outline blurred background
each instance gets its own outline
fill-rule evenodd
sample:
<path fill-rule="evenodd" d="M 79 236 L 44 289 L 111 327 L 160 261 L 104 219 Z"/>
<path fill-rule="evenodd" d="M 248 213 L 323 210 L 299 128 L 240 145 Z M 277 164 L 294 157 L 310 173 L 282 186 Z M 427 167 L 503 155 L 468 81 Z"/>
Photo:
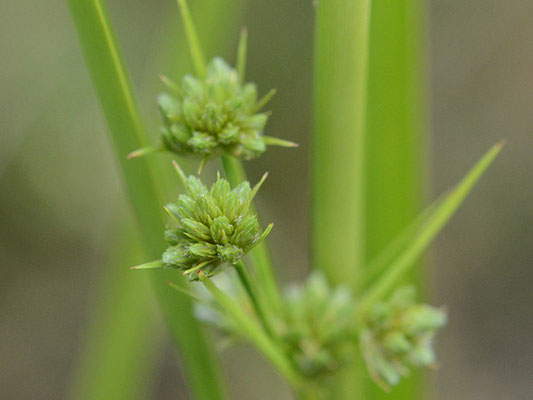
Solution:
<path fill-rule="evenodd" d="M 103 122 L 65 1 L 2 0 L 0 7 L 0 397 L 14 399 L 67 399 L 76 380 L 78 363 L 87 356 L 88 326 L 99 314 L 110 276 L 119 273 L 132 280 L 126 266 L 118 272 L 112 261 L 135 252 L 136 242 L 123 234 L 131 223 L 124 194 Z M 484 151 L 502 137 L 508 140 L 505 150 L 434 245 L 429 260 L 432 303 L 447 306 L 451 322 L 438 339 L 439 371 L 431 374 L 434 379 L 433 399 L 527 399 L 533 394 L 533 347 L 530 336 L 533 329 L 533 244 L 533 156 L 533 115 L 531 111 L 533 87 L 533 1 L 504 2 L 496 0 L 432 1 L 427 2 L 430 128 L 427 152 L 430 196 L 434 197 L 456 183 Z M 273 113 L 268 129 L 271 134 L 301 143 L 296 151 L 273 148 L 266 156 L 247 164 L 252 182 L 268 169 L 271 178 L 264 186 L 258 202 L 264 219 L 277 223 L 271 242 L 282 280 L 299 280 L 306 274 L 308 262 L 309 150 L 311 103 L 313 16 L 312 1 L 240 1 L 238 7 L 201 37 L 221 50 L 216 52 L 232 61 L 240 26 L 246 23 L 249 31 L 248 76 L 257 82 L 262 93 L 275 86 L 279 91 L 269 106 Z M 147 124 L 156 137 L 158 118 L 154 98 L 162 88 L 157 76 L 160 72 L 173 76 L 188 68 L 188 55 L 181 57 L 183 37 L 174 0 L 107 0 L 108 8 Z M 242 346 L 222 353 L 235 399 L 283 399 L 289 394 L 273 371 L 251 349 Z M 147 375 L 153 377 L 146 399 L 187 399 L 176 356 L 161 324 L 151 342 Z M 152 307 L 144 286 L 137 301 Z"/>

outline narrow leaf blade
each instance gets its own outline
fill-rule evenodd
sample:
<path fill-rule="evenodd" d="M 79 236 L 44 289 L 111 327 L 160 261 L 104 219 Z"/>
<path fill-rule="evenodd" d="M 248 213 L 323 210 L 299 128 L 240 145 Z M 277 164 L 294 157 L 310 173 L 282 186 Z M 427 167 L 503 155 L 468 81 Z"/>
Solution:
<path fill-rule="evenodd" d="M 237 62 L 237 72 L 239 81 L 242 85 L 245 80 L 246 65 L 247 51 L 247 29 L 242 27 L 240 39 L 238 47 Z"/>
<path fill-rule="evenodd" d="M 412 239 L 410 243 L 387 268 L 374 284 L 368 290 L 363 296 L 361 303 L 361 309 L 365 309 L 383 296 L 394 287 L 394 286 L 404 275 L 442 229 L 463 202 L 481 176 L 492 163 L 503 147 L 503 143 L 501 142 L 491 148 L 460 182 L 446 198 L 442 202 L 432 214 L 428 220 Z"/>
<path fill-rule="evenodd" d="M 360 288 L 369 287 L 369 285 L 398 255 L 403 250 L 408 246 L 418 232 L 428 221 L 433 213 L 442 202 L 442 201 L 445 196 L 441 196 L 424 210 L 420 214 L 410 225 L 406 228 L 380 253 L 365 267 L 365 275 L 363 280 L 360 285 Z"/>
<path fill-rule="evenodd" d="M 160 260 L 157 260 L 135 266 L 130 268 L 130 269 L 137 270 L 156 269 L 159 269 L 164 267 L 164 263 Z"/>

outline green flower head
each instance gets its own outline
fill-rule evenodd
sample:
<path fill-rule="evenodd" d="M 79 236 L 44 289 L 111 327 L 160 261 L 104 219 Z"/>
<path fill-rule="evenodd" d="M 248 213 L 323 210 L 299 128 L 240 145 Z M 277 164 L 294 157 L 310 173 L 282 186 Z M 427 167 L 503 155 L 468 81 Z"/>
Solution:
<path fill-rule="evenodd" d="M 293 142 L 262 135 L 269 116 L 269 112 L 259 112 L 274 94 L 274 89 L 259 100 L 256 85 L 252 83 L 244 83 L 239 79 L 237 71 L 220 58 L 215 58 L 207 65 L 205 78 L 186 75 L 179 86 L 166 78 L 162 79 L 172 90 L 172 94 L 164 93 L 159 96 L 158 103 L 163 123 L 160 129 L 161 135 L 161 144 L 159 148 L 141 149 L 132 153 L 130 157 L 140 155 L 153 150 L 165 150 L 181 155 L 190 156 L 204 160 L 223 154 L 229 155 L 246 160 L 258 157 L 266 150 L 267 145 L 276 145 L 288 147 L 297 146 Z"/>
<path fill-rule="evenodd" d="M 409 367 L 429 366 L 435 364 L 435 356 L 433 348 L 433 340 L 437 330 L 446 324 L 446 315 L 443 311 L 425 304 L 416 304 L 415 299 L 415 290 L 411 287 L 405 287 L 396 290 L 387 303 L 377 303 L 365 318 L 365 328 L 362 332 L 360 338 L 361 349 L 372 378 L 385 389 L 398 383 L 409 371 Z"/>
<path fill-rule="evenodd" d="M 356 304 L 349 288 L 344 286 L 333 288 L 329 286 L 325 277 L 320 271 L 314 271 L 304 283 L 291 285 L 285 291 L 282 299 L 284 304 L 272 314 L 274 332 L 293 363 L 305 377 L 316 379 L 328 376 L 351 361 L 357 347 Z M 200 300 L 196 308 L 196 315 L 203 321 L 217 328 L 231 340 L 242 338 L 242 330 L 220 309 L 202 286 L 197 286 L 195 294 Z M 216 277 L 218 284 L 251 319 L 256 318 L 252 305 L 242 288 L 226 276 Z"/>
<path fill-rule="evenodd" d="M 251 207 L 251 202 L 267 175 L 252 189 L 247 181 L 232 189 L 228 181 L 219 177 L 209 190 L 196 176 L 186 176 L 176 163 L 176 168 L 186 187 L 186 194 L 179 195 L 178 202 L 167 204 L 165 208 L 174 223 L 175 227 L 168 227 L 165 233 L 165 239 L 169 246 L 162 256 L 162 261 L 165 266 L 180 269 L 192 280 L 197 280 L 196 272 L 200 270 L 208 276 L 212 276 L 219 271 L 221 264 L 234 264 L 253 247 L 266 237 L 271 230 L 272 224 L 262 233 L 256 214 Z"/>
<path fill-rule="evenodd" d="M 356 306 L 349 287 L 341 286 L 332 289 L 328 284 L 325 276 L 320 272 L 314 271 L 303 285 L 295 285 L 288 287 L 285 293 L 285 304 L 281 313 L 278 325 L 280 335 L 288 347 L 290 356 L 305 376 L 316 377 L 333 372 L 342 366 L 348 363 L 355 347 L 356 328 L 355 324 Z"/>

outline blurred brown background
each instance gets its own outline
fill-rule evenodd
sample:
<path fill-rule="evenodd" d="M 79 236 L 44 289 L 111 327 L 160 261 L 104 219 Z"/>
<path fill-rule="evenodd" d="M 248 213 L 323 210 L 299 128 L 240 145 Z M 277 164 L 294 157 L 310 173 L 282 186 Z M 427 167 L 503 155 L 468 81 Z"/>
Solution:
<path fill-rule="evenodd" d="M 113 233 L 126 203 L 100 114 L 65 1 L 2 0 L 0 8 L 0 398 L 13 399 L 59 399 L 67 396 L 98 284 L 113 245 Z M 533 2 L 525 0 L 507 2 L 495 0 L 429 1 L 429 51 L 432 127 L 429 152 L 432 195 L 440 193 L 457 181 L 489 146 L 503 137 L 509 142 L 504 152 L 433 247 L 431 267 L 433 303 L 447 305 L 451 322 L 437 341 L 441 369 L 432 375 L 436 377 L 435 399 L 527 399 L 533 397 L 533 311 L 533 245 L 533 149 L 533 75 Z M 280 275 L 288 281 L 304 277 L 308 259 L 308 154 L 312 60 L 312 1 L 249 1 L 245 12 L 236 18 L 223 54 L 232 60 L 240 24 L 249 26 L 249 75 L 264 93 L 269 87 L 278 87 L 268 132 L 303 144 L 296 152 L 273 148 L 266 156 L 249 164 L 252 181 L 268 168 L 271 178 L 262 191 L 259 207 L 267 219 L 276 222 L 276 232 L 271 236 Z M 155 134 L 158 118 L 153 99 L 161 88 L 156 75 L 168 65 L 163 49 L 177 31 L 177 8 L 172 0 L 107 0 L 146 121 Z M 289 394 L 269 367 L 244 347 L 223 354 L 236 399 L 286 398 Z M 152 399 L 186 398 L 171 346 L 160 355 Z"/>

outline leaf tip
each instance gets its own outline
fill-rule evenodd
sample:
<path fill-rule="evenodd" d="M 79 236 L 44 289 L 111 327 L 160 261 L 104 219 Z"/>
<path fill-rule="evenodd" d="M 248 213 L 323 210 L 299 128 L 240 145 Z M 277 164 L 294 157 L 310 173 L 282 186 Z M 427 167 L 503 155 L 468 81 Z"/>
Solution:
<path fill-rule="evenodd" d="M 187 184 L 187 178 L 184 172 L 176 160 L 173 160 L 172 163 L 174 167 L 174 168 L 183 184 L 186 186 Z"/>
<path fill-rule="evenodd" d="M 287 140 L 269 136 L 264 136 L 263 139 L 266 145 L 278 146 L 288 148 L 293 148 L 300 147 L 298 143 Z"/>
<path fill-rule="evenodd" d="M 127 156 L 127 158 L 128 160 L 142 156 L 146 154 L 150 151 L 150 148 L 141 148 L 130 152 Z"/>
<path fill-rule="evenodd" d="M 495 147 L 500 151 L 505 147 L 507 143 L 507 139 L 503 138 L 498 142 L 496 143 Z"/>

